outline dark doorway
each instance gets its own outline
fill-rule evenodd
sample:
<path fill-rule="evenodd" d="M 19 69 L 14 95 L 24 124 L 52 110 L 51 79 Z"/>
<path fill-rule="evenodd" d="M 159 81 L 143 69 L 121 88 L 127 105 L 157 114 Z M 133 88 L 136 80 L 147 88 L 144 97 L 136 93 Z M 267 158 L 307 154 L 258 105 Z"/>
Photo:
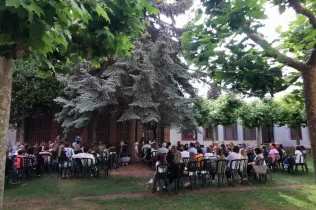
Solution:
<path fill-rule="evenodd" d="M 262 127 L 262 143 L 267 144 L 272 143 L 270 142 L 274 142 L 274 128 L 272 127 L 264 127 L 266 126 Z"/>

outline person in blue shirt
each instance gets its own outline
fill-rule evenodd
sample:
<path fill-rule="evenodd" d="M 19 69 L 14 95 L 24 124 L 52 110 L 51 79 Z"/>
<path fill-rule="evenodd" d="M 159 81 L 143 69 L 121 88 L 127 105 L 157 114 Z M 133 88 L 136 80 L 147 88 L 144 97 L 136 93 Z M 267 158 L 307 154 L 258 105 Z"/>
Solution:
<path fill-rule="evenodd" d="M 78 142 L 76 143 L 80 145 L 81 142 L 81 138 L 78 134 L 76 138 L 75 139 L 75 141 Z"/>
<path fill-rule="evenodd" d="M 229 149 L 228 151 L 225 145 L 226 144 L 221 144 L 221 148 L 223 151 L 224 156 L 227 157 L 229 154 Z"/>
<path fill-rule="evenodd" d="M 262 149 L 264 158 L 267 158 L 269 155 L 269 153 L 266 146 L 264 145 L 262 145 Z"/>

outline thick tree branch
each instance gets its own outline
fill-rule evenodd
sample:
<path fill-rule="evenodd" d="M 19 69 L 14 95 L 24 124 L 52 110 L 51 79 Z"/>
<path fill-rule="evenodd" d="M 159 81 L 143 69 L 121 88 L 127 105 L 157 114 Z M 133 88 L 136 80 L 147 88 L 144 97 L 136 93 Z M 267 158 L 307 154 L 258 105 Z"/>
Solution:
<path fill-rule="evenodd" d="M 297 14 L 300 14 L 306 16 L 309 20 L 309 21 L 315 30 L 316 28 L 316 17 L 312 11 L 306 8 L 302 7 L 302 6 L 299 1 L 300 0 L 289 0 L 288 3 L 289 1 L 289 6 L 293 8 Z"/>
<path fill-rule="evenodd" d="M 309 20 L 310 23 L 315 30 L 316 28 L 316 17 L 314 13 L 310 10 L 306 8 L 302 7 L 302 6 L 299 1 L 300 0 L 289 0 L 289 6 L 293 8 L 297 14 L 300 14 L 306 16 Z M 314 48 L 307 63 L 309 65 L 315 65 L 316 63 L 316 46 L 314 46 Z"/>
<path fill-rule="evenodd" d="M 281 86 L 281 87 L 274 90 L 275 93 L 280 92 L 285 90 L 295 83 L 300 77 L 301 76 L 295 76 L 297 77 L 293 77 L 286 85 Z"/>
<path fill-rule="evenodd" d="M 306 64 L 293 58 L 287 56 L 278 51 L 278 50 L 267 44 L 267 41 L 264 39 L 262 34 L 257 33 L 253 33 L 249 32 L 251 33 L 247 33 L 247 36 L 254 42 L 263 48 L 264 50 L 269 51 L 271 52 L 269 53 L 268 51 L 268 55 L 273 58 L 278 60 L 279 62 L 283 61 L 282 63 L 286 64 L 286 65 L 295 69 L 301 72 L 305 70 L 306 68 Z"/>

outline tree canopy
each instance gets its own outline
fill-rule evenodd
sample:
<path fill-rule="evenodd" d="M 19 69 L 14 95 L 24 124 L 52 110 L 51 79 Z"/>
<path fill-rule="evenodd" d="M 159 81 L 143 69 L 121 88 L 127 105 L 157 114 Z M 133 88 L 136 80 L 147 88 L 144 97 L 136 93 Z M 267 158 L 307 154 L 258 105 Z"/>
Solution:
<path fill-rule="evenodd" d="M 304 85 L 305 103 L 309 127 L 309 131 L 314 160 L 314 170 L 316 171 L 316 62 L 316 2 L 312 0 L 261 0 L 257 1 L 251 0 L 206 0 L 202 2 L 201 7 L 196 10 L 196 16 L 188 25 L 186 34 L 183 35 L 183 40 L 186 52 L 186 57 L 192 62 L 198 66 L 199 70 L 209 72 L 214 79 L 225 84 L 229 87 L 245 94 L 262 97 L 268 93 L 272 96 L 276 93 L 284 90 L 299 80 L 300 76 L 303 76 Z M 279 8 L 281 14 L 286 10 L 292 9 L 296 14 L 296 19 L 290 23 L 289 27 L 285 29 L 279 28 L 279 38 L 270 42 L 265 35 L 260 30 L 264 27 L 263 20 L 267 19 L 266 11 L 271 5 Z M 282 77 L 282 70 L 286 70 L 291 72 L 287 78 Z"/>
<path fill-rule="evenodd" d="M 98 113 L 105 112 L 116 115 L 119 119 L 119 121 L 140 120 L 143 125 L 154 124 L 159 122 L 168 127 L 173 126 L 183 129 L 196 127 L 196 123 L 190 105 L 196 96 L 196 92 L 189 81 L 194 78 L 194 74 L 189 72 L 189 68 L 179 59 L 182 54 L 182 49 L 181 45 L 177 39 L 181 34 L 181 30 L 176 28 L 173 24 L 169 24 L 165 22 L 159 17 L 150 15 L 146 15 L 144 19 L 148 26 L 148 33 L 134 42 L 135 47 L 131 56 L 127 57 L 125 56 L 113 57 L 106 62 L 97 69 L 92 67 L 91 62 L 86 62 L 79 65 L 80 71 L 79 75 L 58 78 L 66 86 L 65 91 L 66 97 L 55 99 L 64 109 L 56 116 L 66 130 L 86 126 L 94 117 Z M 175 3 L 163 3 L 159 1 L 151 1 L 154 7 L 158 9 L 160 13 L 172 17 L 186 11 L 192 5 L 192 1 L 179 1 Z"/>
<path fill-rule="evenodd" d="M 262 97 L 267 93 L 273 95 L 277 92 L 282 91 L 298 80 L 300 75 L 294 72 L 288 74 L 287 78 L 283 77 L 282 71 L 286 65 L 295 69 L 303 67 L 303 63 L 285 55 L 289 51 L 297 55 L 298 59 L 306 60 L 315 43 L 315 32 L 304 16 L 298 16 L 297 20 L 292 23 L 288 31 L 283 31 L 280 35 L 282 45 L 275 48 L 274 42 L 270 43 L 266 40 L 264 35 L 259 32 L 263 25 L 261 20 L 268 19 L 264 11 L 268 6 L 266 1 L 254 1 L 248 0 L 232 1 L 219 1 L 203 1 L 202 7 L 196 10 L 196 17 L 187 26 L 188 31 L 184 34 L 183 39 L 187 58 L 193 63 L 198 66 L 200 70 L 209 72 L 212 78 L 227 85 L 231 88 L 245 94 Z M 267 1 L 280 7 L 280 12 L 284 12 L 286 7 L 291 7 L 295 9 L 298 1 Z M 305 0 L 304 6 L 313 10 L 313 3 Z"/>
<path fill-rule="evenodd" d="M 84 59 L 91 60 L 94 65 L 99 66 L 105 60 L 114 55 L 130 55 L 133 47 L 131 40 L 142 35 L 145 28 L 145 23 L 143 20 L 145 14 L 156 14 L 157 12 L 147 0 L 114 0 L 110 1 L 96 0 L 58 0 L 54 1 L 48 0 L 30 0 L 26 1 L 22 0 L 1 0 L 0 5 L 0 106 L 0 145 L 0 162 L 4 162 L 7 137 L 7 131 L 9 126 L 11 95 L 13 59 L 19 59 L 26 56 L 35 55 L 46 63 L 49 69 L 54 69 L 54 65 L 64 64 L 69 61 L 80 61 Z M 2 163 L 0 173 L 0 210 L 2 207 L 3 195 L 4 165 Z"/>
<path fill-rule="evenodd" d="M 127 1 L 123 0 L 107 1 L 98 0 L 94 1 L 61 0 L 55 1 L 45 0 L 41 1 L 6 0 L 0 2 L 0 39 L 1 43 L 0 52 L 0 56 L 11 58 L 20 58 L 32 52 L 43 54 L 48 57 L 50 61 L 59 60 L 66 61 L 66 58 L 87 58 L 99 60 L 103 56 L 118 54 L 128 55 L 132 46 L 129 39 L 139 36 L 141 31 L 145 29 L 144 22 L 141 21 L 144 16 L 143 8 L 150 13 L 156 13 L 156 10 L 145 0 L 139 0 Z M 62 58 L 61 55 L 68 55 Z"/>
<path fill-rule="evenodd" d="M 11 108 L 10 117 L 10 126 L 19 126 L 24 118 L 31 116 L 35 116 L 43 111 L 43 109 L 48 108 L 53 104 L 53 100 L 61 94 L 62 90 L 61 86 L 57 80 L 53 75 L 39 75 L 38 64 L 33 58 L 28 60 L 19 60 L 15 61 L 15 66 L 13 75 L 12 92 Z"/>
<path fill-rule="evenodd" d="M 210 100 L 200 99 L 198 103 L 195 104 L 195 116 L 199 125 L 207 128 L 212 125 L 214 126 L 221 125 L 230 125 L 236 123 L 237 120 L 239 116 L 239 109 L 242 104 L 242 101 L 229 94 L 224 94 L 226 95 L 221 95 L 218 99 L 214 100 Z"/>

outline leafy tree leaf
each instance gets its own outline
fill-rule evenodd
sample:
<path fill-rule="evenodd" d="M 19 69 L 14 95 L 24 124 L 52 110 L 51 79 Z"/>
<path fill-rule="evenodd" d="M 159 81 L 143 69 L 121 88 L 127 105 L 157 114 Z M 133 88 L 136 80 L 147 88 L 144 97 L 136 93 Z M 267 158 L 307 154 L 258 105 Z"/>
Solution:
<path fill-rule="evenodd" d="M 109 22 L 110 22 L 110 18 L 109 17 L 103 8 L 102 8 L 98 5 L 96 8 L 96 12 L 97 12 L 99 16 L 101 16 L 106 20 Z"/>

